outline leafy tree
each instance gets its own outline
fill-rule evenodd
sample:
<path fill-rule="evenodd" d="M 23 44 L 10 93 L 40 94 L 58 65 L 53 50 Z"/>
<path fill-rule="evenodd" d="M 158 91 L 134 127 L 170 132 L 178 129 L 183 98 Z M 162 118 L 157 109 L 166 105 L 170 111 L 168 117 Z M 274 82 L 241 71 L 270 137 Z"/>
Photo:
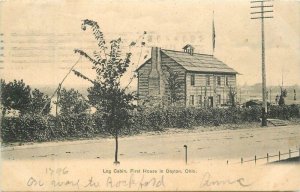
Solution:
<path fill-rule="evenodd" d="M 181 86 L 182 83 L 178 80 L 179 78 L 179 72 L 174 71 L 168 66 L 164 66 L 165 70 L 167 73 L 166 83 L 168 84 L 169 98 L 169 102 L 170 100 L 171 105 L 174 105 L 177 101 L 181 99 L 181 98 L 178 93 L 179 93 L 178 91 L 180 90 Z"/>
<path fill-rule="evenodd" d="M 229 98 L 229 102 L 231 106 L 232 107 L 236 107 L 236 97 L 237 93 L 235 89 L 230 86 L 229 91 L 229 95 L 228 93 Z"/>
<path fill-rule="evenodd" d="M 287 97 L 287 91 L 285 88 L 284 91 L 281 87 L 281 95 L 280 95 L 278 103 L 280 106 L 285 105 L 285 97 Z"/>
<path fill-rule="evenodd" d="M 87 27 L 91 27 L 94 36 L 98 44 L 99 50 L 95 51 L 93 57 L 90 56 L 82 50 L 76 49 L 75 52 L 88 59 L 93 65 L 92 69 L 95 69 L 97 77 L 94 81 L 77 71 L 73 70 L 76 75 L 93 83 L 93 86 L 88 89 L 88 96 L 90 104 L 96 108 L 98 112 L 102 114 L 102 118 L 103 124 L 109 133 L 115 137 L 115 164 L 119 164 L 118 157 L 118 136 L 121 129 L 129 126 L 131 117 L 131 112 L 134 108 L 132 101 L 136 97 L 131 93 L 126 93 L 124 88 L 121 88 L 120 83 L 121 78 L 127 70 L 131 62 L 131 53 L 122 54 L 120 46 L 122 42 L 120 38 L 110 41 L 108 49 L 106 46 L 106 42 L 98 24 L 94 21 L 86 19 L 82 24 L 82 29 L 86 30 Z"/>
<path fill-rule="evenodd" d="M 6 83 L 5 81 L 1 79 L 1 103 L 3 108 L 2 110 L 3 116 L 6 112 L 6 110 L 15 109 L 15 110 L 19 110 L 21 114 L 26 112 L 29 109 L 31 101 L 31 89 L 27 84 L 27 87 L 23 81 L 24 80 L 15 80 L 12 82 Z"/>
<path fill-rule="evenodd" d="M 51 109 L 51 103 L 50 99 L 47 95 L 43 93 L 39 90 L 38 89 L 34 89 L 31 94 L 31 101 L 29 109 L 29 112 L 34 113 L 40 113 L 42 109 L 43 109 L 42 114 L 46 115 L 49 114 L 49 113 Z M 44 109 L 42 108 L 44 107 Z"/>
<path fill-rule="evenodd" d="M 60 98 L 57 104 L 60 108 L 60 113 L 61 115 L 78 114 L 85 112 L 89 107 L 88 103 L 87 102 L 81 94 L 77 91 L 73 89 L 67 90 L 64 87 L 60 92 Z"/>

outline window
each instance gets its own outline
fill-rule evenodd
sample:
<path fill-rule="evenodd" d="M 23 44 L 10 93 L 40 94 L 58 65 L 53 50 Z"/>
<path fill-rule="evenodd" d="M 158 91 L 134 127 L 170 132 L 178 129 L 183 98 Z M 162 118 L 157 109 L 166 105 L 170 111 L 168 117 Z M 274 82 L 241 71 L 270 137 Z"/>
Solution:
<path fill-rule="evenodd" d="M 219 76 L 217 76 L 217 85 L 220 86 L 221 84 L 221 77 Z"/>
<path fill-rule="evenodd" d="M 206 85 L 208 85 L 209 87 L 210 83 L 210 76 L 206 76 Z"/>
<path fill-rule="evenodd" d="M 201 106 L 202 106 L 202 95 L 199 95 L 198 98 L 198 105 Z"/>
<path fill-rule="evenodd" d="M 195 84 L 195 74 L 191 74 L 191 85 L 194 86 Z"/>
<path fill-rule="evenodd" d="M 228 86 L 229 85 L 228 80 L 228 76 L 226 76 L 225 79 L 225 85 Z"/>
<path fill-rule="evenodd" d="M 190 105 L 193 106 L 194 104 L 194 95 L 190 95 Z"/>

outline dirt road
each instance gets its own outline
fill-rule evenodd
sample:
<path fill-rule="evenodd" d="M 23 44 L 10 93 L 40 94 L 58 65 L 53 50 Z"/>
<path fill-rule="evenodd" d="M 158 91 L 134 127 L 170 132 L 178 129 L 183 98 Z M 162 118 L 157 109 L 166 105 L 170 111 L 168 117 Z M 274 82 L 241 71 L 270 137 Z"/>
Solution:
<path fill-rule="evenodd" d="M 290 148 L 294 151 L 298 151 L 300 146 L 300 125 L 289 125 L 291 126 L 260 128 L 256 128 L 237 130 L 209 131 L 205 132 L 194 130 L 191 132 L 182 132 L 170 134 L 166 133 L 159 135 L 135 136 L 124 138 L 120 138 L 119 143 L 119 155 L 120 160 L 140 159 L 153 160 L 171 160 L 169 159 L 179 160 L 184 159 L 184 145 L 188 145 L 188 154 L 189 162 L 195 162 L 206 160 L 225 160 L 236 161 L 242 157 L 245 159 L 254 157 L 254 155 L 261 156 L 266 156 L 266 153 L 273 154 L 278 154 L 278 151 L 287 152 Z M 52 159 L 98 159 L 113 160 L 115 143 L 114 139 L 96 139 L 89 140 L 62 142 L 53 142 L 12 147 L 2 147 L 1 151 L 2 160 L 29 160 Z M 299 152 L 292 155 L 298 156 Z"/>

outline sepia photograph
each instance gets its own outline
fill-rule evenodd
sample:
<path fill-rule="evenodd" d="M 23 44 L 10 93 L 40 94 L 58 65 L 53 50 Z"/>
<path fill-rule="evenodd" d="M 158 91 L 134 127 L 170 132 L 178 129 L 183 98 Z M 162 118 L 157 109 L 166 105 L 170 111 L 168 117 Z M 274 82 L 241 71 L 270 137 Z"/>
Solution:
<path fill-rule="evenodd" d="M 0 0 L 0 41 L 1 117 L 0 190 L 5 192 L 34 191 L 300 191 L 300 1 L 294 0 L 117 0 Z"/>

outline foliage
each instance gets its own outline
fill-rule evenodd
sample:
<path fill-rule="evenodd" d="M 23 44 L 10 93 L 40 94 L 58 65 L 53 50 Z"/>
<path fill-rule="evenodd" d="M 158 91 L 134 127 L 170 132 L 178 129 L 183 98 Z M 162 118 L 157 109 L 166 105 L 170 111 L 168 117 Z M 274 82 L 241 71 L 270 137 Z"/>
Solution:
<path fill-rule="evenodd" d="M 278 104 L 281 106 L 285 105 L 285 97 L 287 97 L 287 91 L 285 88 L 284 91 L 281 87 L 281 93 L 279 99 Z"/>
<path fill-rule="evenodd" d="M 248 122 L 259 122 L 261 117 L 261 111 L 260 107 L 244 108 L 188 108 L 171 107 L 167 108 L 147 108 L 130 112 L 132 122 L 129 126 L 119 130 L 119 135 L 133 135 L 141 132 L 158 131 L 164 131 L 165 128 L 179 128 L 186 129 L 197 126 L 215 126 L 227 124 L 240 124 Z M 3 117 L 1 123 L 1 136 L 3 142 L 17 142 L 40 141 L 47 141 L 65 139 L 70 139 L 70 137 L 80 138 L 102 136 L 110 136 L 109 131 L 111 130 L 105 124 L 105 120 L 102 113 L 98 111 L 93 114 L 80 113 L 82 114 L 71 114 L 67 116 L 59 116 L 59 120 L 60 126 L 55 126 L 56 118 L 50 115 L 30 114 L 22 115 L 19 117 Z M 300 118 L 300 105 L 288 105 L 284 106 L 270 106 L 268 117 L 273 118 L 287 119 L 294 118 Z"/>
<path fill-rule="evenodd" d="M 27 84 L 27 87 L 23 81 L 24 80 L 15 80 L 12 82 L 7 83 L 3 80 L 1 78 L 1 103 L 3 107 L 2 112 L 4 114 L 5 114 L 6 110 L 15 109 L 13 110 L 18 110 L 22 113 L 25 113 L 28 109 L 30 105 L 31 101 L 31 93 L 30 95 L 31 90 L 29 86 Z"/>
<path fill-rule="evenodd" d="M 25 114 L 18 117 L 4 117 L 1 122 L 1 135 L 3 142 L 14 142 L 18 141 L 22 142 L 35 141 L 47 141 L 54 137 L 53 136 L 48 128 L 48 124 L 47 117 L 42 115 L 36 114 Z"/>
<path fill-rule="evenodd" d="M 166 82 L 168 86 L 169 100 L 172 106 L 173 105 L 177 102 L 177 101 L 181 99 L 181 98 L 178 93 L 182 85 L 182 84 L 179 80 L 179 73 L 178 71 L 174 71 L 168 66 L 164 66 L 164 68 L 167 73 L 167 77 Z"/>
<path fill-rule="evenodd" d="M 109 42 L 109 50 L 106 46 L 106 42 L 98 24 L 94 21 L 87 19 L 83 21 L 82 28 L 85 31 L 87 27 L 91 27 L 94 36 L 98 43 L 99 50 L 94 51 L 94 57 L 92 57 L 82 50 L 76 49 L 75 52 L 88 59 L 93 64 L 92 68 L 95 69 L 97 76 L 95 80 L 90 80 L 94 85 L 88 89 L 88 97 L 91 105 L 93 105 L 98 111 L 102 113 L 102 120 L 101 125 L 105 126 L 106 130 L 111 134 L 115 136 L 116 142 L 115 162 L 118 163 L 117 159 L 118 147 L 118 136 L 120 129 L 127 127 L 130 123 L 130 110 L 133 110 L 134 106 L 131 101 L 135 98 L 132 93 L 126 93 L 125 90 L 120 87 L 120 80 L 121 78 L 127 70 L 131 61 L 131 53 L 122 54 L 121 49 L 121 38 Z M 77 71 L 74 71 L 75 75 L 76 75 L 87 80 L 86 76 Z M 107 49 L 109 53 L 106 53 Z"/>
<path fill-rule="evenodd" d="M 57 135 L 61 136 L 62 138 L 71 137 L 90 137 L 94 136 L 97 132 L 97 130 L 93 127 L 94 123 L 92 116 L 88 114 L 83 113 L 79 114 L 77 114 L 71 113 L 73 114 L 59 116 L 58 123 L 59 121 L 59 130 L 55 130 L 59 133 Z"/>
<path fill-rule="evenodd" d="M 49 97 L 48 96 L 37 89 L 34 89 L 31 93 L 31 100 L 29 108 L 29 112 L 34 113 L 40 113 L 42 110 L 42 114 L 46 115 L 49 114 L 49 113 L 51 109 L 51 101 Z"/>
<path fill-rule="evenodd" d="M 236 97 L 237 93 L 235 89 L 236 88 L 232 88 L 231 85 L 229 91 L 228 95 L 229 99 L 229 104 L 230 102 L 231 107 L 235 107 L 236 105 Z"/>
<path fill-rule="evenodd" d="M 26 85 L 23 81 L 24 80 L 15 80 L 11 82 L 7 83 L 3 80 L 1 80 L 1 102 L 3 107 L 2 112 L 4 115 L 6 111 L 11 109 L 16 110 L 20 110 L 21 114 L 32 113 L 40 113 L 43 108 L 44 108 L 43 113 L 44 115 L 49 114 L 49 113 L 51 109 L 51 105 L 50 100 L 48 96 L 37 89 L 31 90 L 30 86 Z"/>
<path fill-rule="evenodd" d="M 133 120 L 134 122 L 131 127 L 131 132 L 139 132 L 135 130 L 154 131 L 160 131 L 166 128 L 176 127 L 179 128 L 190 128 L 196 126 L 218 126 L 224 124 L 235 124 L 249 122 L 258 122 L 261 114 L 259 108 L 195 108 L 173 107 L 167 108 L 146 108 L 134 113 Z"/>
<path fill-rule="evenodd" d="M 89 104 L 88 103 L 85 99 L 78 91 L 73 89 L 67 90 L 64 88 L 60 91 L 59 96 L 59 98 L 58 103 L 57 103 L 60 108 L 60 115 L 64 116 L 68 116 L 74 114 L 78 114 L 83 113 L 89 108 Z"/>
<path fill-rule="evenodd" d="M 278 105 L 270 106 L 269 112 L 268 116 L 271 118 L 278 118 L 280 119 L 287 120 L 291 118 L 300 118 L 300 105 L 296 105 L 294 104 L 292 105 Z"/>

